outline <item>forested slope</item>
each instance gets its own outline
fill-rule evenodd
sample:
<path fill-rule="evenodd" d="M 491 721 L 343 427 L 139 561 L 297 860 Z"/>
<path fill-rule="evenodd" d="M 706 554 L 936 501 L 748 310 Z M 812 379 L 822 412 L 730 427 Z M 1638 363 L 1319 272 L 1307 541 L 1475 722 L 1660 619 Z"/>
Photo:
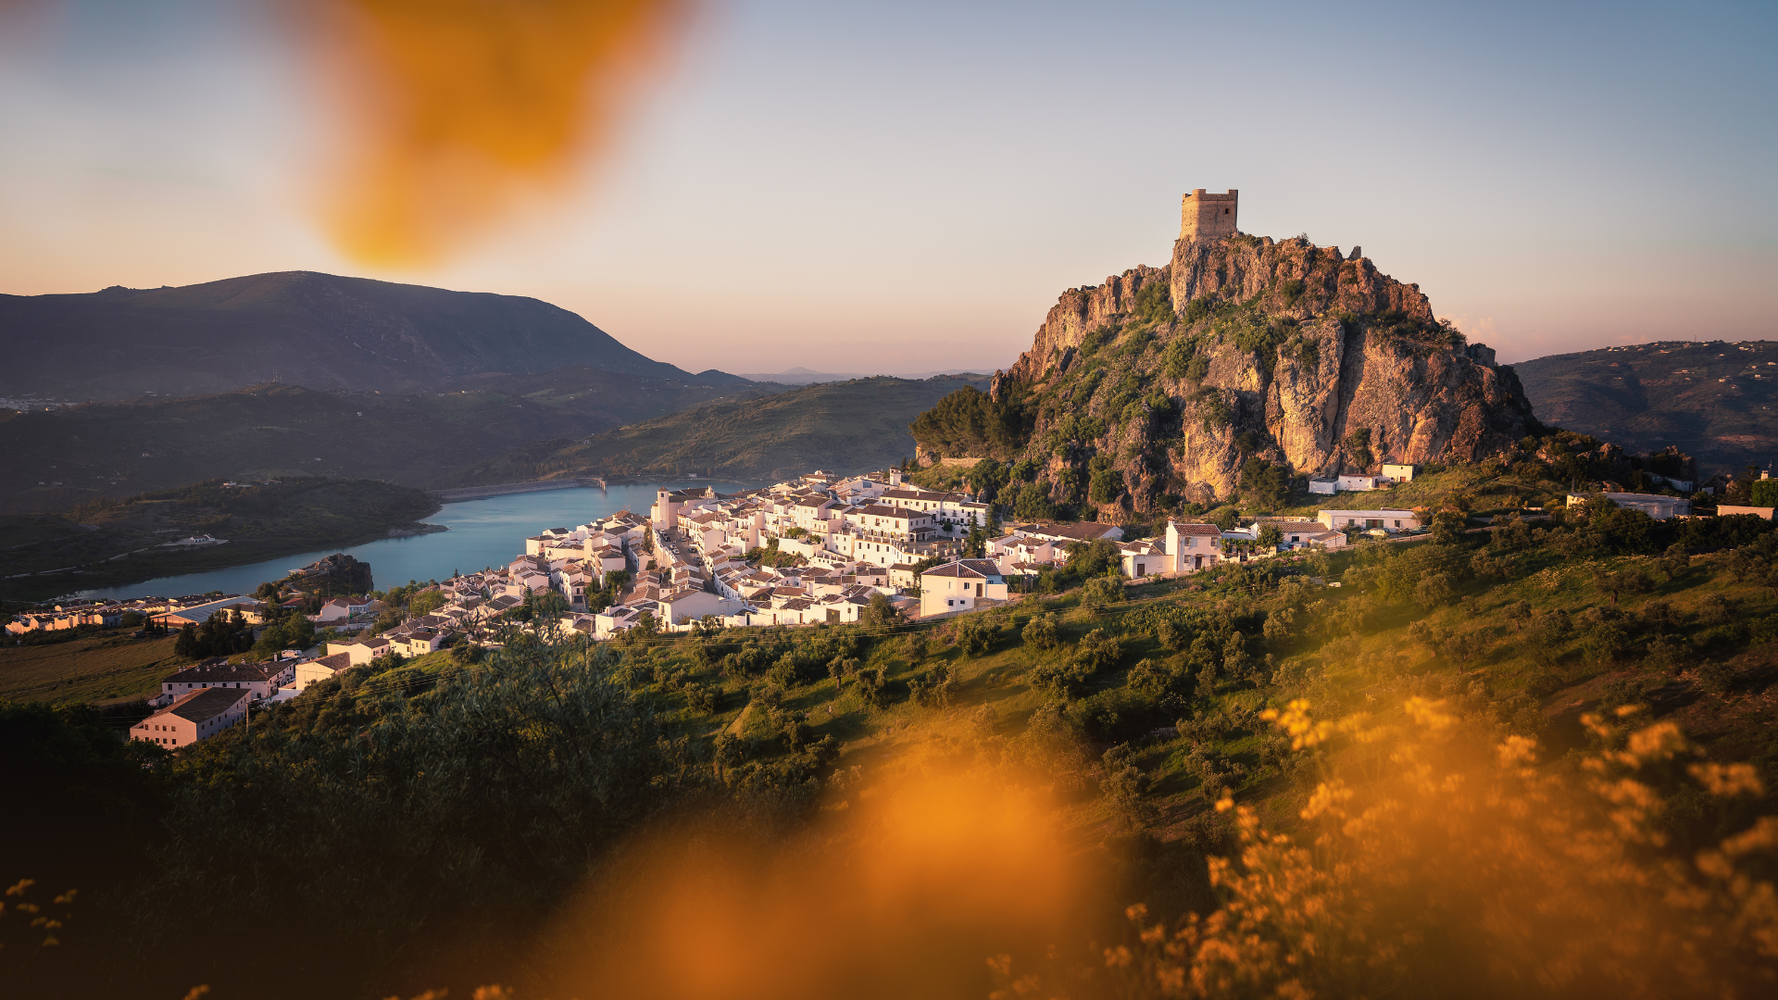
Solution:
<path fill-rule="evenodd" d="M 689 473 L 725 481 L 770 482 L 819 468 L 843 474 L 886 468 L 912 456 L 915 444 L 907 428 L 917 415 L 960 386 L 983 386 L 984 380 L 968 376 L 941 376 L 919 381 L 880 377 L 808 386 L 771 395 L 706 404 L 595 435 L 583 442 L 540 442 L 476 469 L 472 474 L 483 482 L 590 474 L 647 477 L 681 477 Z"/>

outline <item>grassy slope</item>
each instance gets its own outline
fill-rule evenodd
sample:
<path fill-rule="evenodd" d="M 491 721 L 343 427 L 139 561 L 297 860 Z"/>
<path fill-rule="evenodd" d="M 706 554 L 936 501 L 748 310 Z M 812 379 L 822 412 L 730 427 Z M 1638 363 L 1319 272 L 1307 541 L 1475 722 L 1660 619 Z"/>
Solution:
<path fill-rule="evenodd" d="M 34 601 L 73 591 L 257 561 L 318 548 L 353 544 L 408 527 L 438 509 L 438 503 L 420 490 L 375 481 L 302 478 L 244 490 L 222 488 L 214 482 L 120 501 L 96 501 L 70 513 L 69 517 L 0 515 L 0 538 L 22 539 L 0 553 L 1 576 L 74 568 L 70 571 L 0 581 L 0 598 Z M 174 550 L 158 548 L 162 543 L 204 532 L 229 541 L 226 545 Z"/>
<path fill-rule="evenodd" d="M 1541 421 L 1617 443 L 1632 452 L 1656 451 L 1673 444 L 1697 458 L 1701 475 L 1740 470 L 1748 463 L 1769 464 L 1778 450 L 1778 364 L 1778 344 L 1768 341 L 1736 343 L 1666 342 L 1545 357 L 1513 365 Z"/>
<path fill-rule="evenodd" d="M 135 700 L 154 696 L 164 676 L 192 661 L 173 654 L 174 636 L 130 639 L 126 629 L 103 632 L 62 641 L 13 646 L 10 639 L 0 647 L 0 699 L 23 701 L 80 702 L 103 703 Z"/>
<path fill-rule="evenodd" d="M 745 481 L 776 480 L 818 468 L 847 473 L 885 467 L 913 454 L 913 440 L 906 428 L 913 418 L 960 385 L 981 383 L 966 378 L 946 377 L 917 381 L 881 377 L 805 387 L 754 400 L 711 403 L 600 434 L 583 443 L 560 449 L 524 449 L 474 471 L 475 478 L 486 481 L 588 473 L 642 476 L 695 473 L 711 478 Z"/>
<path fill-rule="evenodd" d="M 1764 720 L 1776 703 L 1770 685 L 1778 659 L 1769 643 L 1704 638 L 1698 655 L 1716 654 L 1742 682 L 1723 697 L 1704 692 L 1694 669 L 1669 670 L 1638 662 L 1634 653 L 1618 662 L 1590 661 L 1582 634 L 1552 643 L 1528 631 L 1506 608 L 1524 599 L 1538 615 L 1562 608 L 1577 620 L 1588 608 L 1612 604 L 1591 582 L 1591 568 L 1547 553 L 1530 558 L 1526 568 L 1543 567 L 1514 582 L 1462 587 L 1464 602 L 1425 613 L 1410 605 L 1380 605 L 1355 589 L 1314 588 L 1310 600 L 1327 601 L 1317 626 L 1286 642 L 1271 644 L 1276 674 L 1300 679 L 1252 687 L 1224 684 L 1214 703 L 1198 707 L 1199 718 L 1229 717 L 1305 695 L 1326 715 L 1369 708 L 1386 712 L 1413 694 L 1447 698 L 1481 715 L 1495 714 L 1517 730 L 1537 733 L 1558 751 L 1582 743 L 1579 714 L 1595 708 L 1608 683 L 1619 680 L 1646 691 L 1659 717 L 1675 719 L 1721 761 L 1755 759 L 1769 771 L 1778 768 L 1778 746 Z M 783 706 L 806 713 L 816 736 L 831 734 L 845 743 L 838 767 L 872 766 L 902 753 L 949 741 L 980 742 L 986 735 L 1017 736 L 1032 711 L 1052 699 L 1026 681 L 1031 668 L 1056 654 L 1026 648 L 1010 630 L 1003 649 L 971 658 L 950 645 L 915 667 L 892 641 L 874 645 L 863 665 L 886 668 L 901 685 L 945 662 L 955 667 L 961 685 L 949 708 L 919 708 L 902 693 L 892 705 L 878 710 L 826 679 L 792 689 Z M 1168 729 L 1134 739 L 1153 784 L 1154 828 L 1165 840 L 1187 836 L 1210 812 L 1204 783 L 1188 760 L 1195 743 Z M 1745 621 L 1778 615 L 1770 590 L 1730 580 L 1724 553 L 1696 559 L 1692 570 L 1648 594 L 1623 598 L 1618 607 L 1640 617 L 1654 601 L 1665 602 L 1683 617 L 1696 615 L 1704 598 L 1715 595 L 1735 601 Z M 1304 792 L 1261 755 L 1270 727 L 1235 728 L 1201 748 L 1245 769 L 1230 789 L 1273 821 L 1288 826 Z M 759 713 L 745 707 L 753 681 L 701 674 L 664 642 L 653 659 L 725 691 L 716 715 L 693 712 L 676 693 L 652 688 L 688 730 L 704 735 L 729 727 L 768 746 L 773 738 Z M 1015 606 L 988 616 L 1017 628 L 1040 609 L 1058 612 L 1068 644 L 1098 626 L 1117 632 L 1138 604 L 1087 610 L 1073 595 Z M 1103 673 L 1072 713 L 1078 720 L 1123 691 L 1130 667 L 1143 658 L 1177 659 L 1150 635 L 1131 631 L 1120 669 Z M 1227 590 L 1204 592 L 1173 584 L 1131 588 L 1134 599 L 1227 611 L 1242 599 Z M 1075 799 L 1090 838 L 1115 832 L 1111 804 L 1084 793 Z M 1528 697 L 1536 713 L 1513 715 L 1509 707 L 1519 694 Z M 1273 610 L 1288 602 L 1274 595 L 1259 604 Z M 1095 756 L 1114 740 L 1102 737 L 1090 747 Z M 1339 623 L 1356 619 L 1364 624 L 1355 634 Z M 1409 630 L 1424 621 L 1430 640 Z M 1693 621 L 1694 641 L 1709 630 Z M 1603 566 L 1638 561 L 1609 558 Z"/>
<path fill-rule="evenodd" d="M 524 377 L 502 376 L 471 380 L 465 390 L 419 395 L 335 395 L 286 385 L 268 386 L 210 396 L 24 412 L 0 411 L 0 513 L 60 512 L 98 497 L 120 497 L 206 479 L 304 474 L 385 479 L 426 489 L 465 484 L 464 470 L 531 440 L 576 437 L 677 410 L 715 397 L 752 392 L 577 368 Z"/>

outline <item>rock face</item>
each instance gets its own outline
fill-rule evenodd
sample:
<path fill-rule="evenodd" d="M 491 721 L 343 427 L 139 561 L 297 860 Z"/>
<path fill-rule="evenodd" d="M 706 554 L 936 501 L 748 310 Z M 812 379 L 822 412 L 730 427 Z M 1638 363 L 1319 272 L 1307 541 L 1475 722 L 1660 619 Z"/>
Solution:
<path fill-rule="evenodd" d="M 1033 430 L 1022 454 L 1045 468 L 1055 503 L 1150 512 L 1180 497 L 1209 502 L 1236 494 L 1242 470 L 1253 458 L 1286 465 L 1295 475 L 1377 471 L 1382 463 L 1474 462 L 1507 452 L 1533 427 L 1530 406 L 1512 369 L 1496 366 L 1491 349 L 1464 343 L 1460 334 L 1435 319 L 1426 295 L 1377 271 L 1371 261 L 1298 238 L 1280 242 L 1238 234 L 1213 241 L 1179 240 L 1167 268 L 1136 267 L 1093 288 L 1070 289 L 1051 309 L 1028 352 L 992 382 L 991 395 L 1002 406 L 1024 408 Z M 1109 467 L 1122 481 L 1084 487 Z M 1157 284 L 1165 287 L 1165 300 L 1157 311 Z"/>
<path fill-rule="evenodd" d="M 1064 355 L 1072 349 L 1078 349 L 1090 331 L 1120 320 L 1135 311 L 1137 294 L 1145 287 L 1170 282 L 1170 268 L 1139 266 L 1094 287 L 1084 286 L 1068 290 L 1051 309 L 1037 332 L 1033 347 L 1021 356 L 1008 374 L 1011 378 L 1031 381 L 1042 377 L 1049 368 L 1061 363 Z"/>

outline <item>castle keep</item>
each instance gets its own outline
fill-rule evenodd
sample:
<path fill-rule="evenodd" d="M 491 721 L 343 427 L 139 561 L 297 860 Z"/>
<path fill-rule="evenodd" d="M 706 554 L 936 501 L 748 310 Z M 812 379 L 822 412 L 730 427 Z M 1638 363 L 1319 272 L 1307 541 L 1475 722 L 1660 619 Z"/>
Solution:
<path fill-rule="evenodd" d="M 1194 189 L 1191 193 L 1184 195 L 1182 205 L 1182 223 L 1180 240 L 1214 240 L 1237 233 L 1238 191 L 1232 188 L 1225 194 L 1209 194 L 1203 189 Z"/>

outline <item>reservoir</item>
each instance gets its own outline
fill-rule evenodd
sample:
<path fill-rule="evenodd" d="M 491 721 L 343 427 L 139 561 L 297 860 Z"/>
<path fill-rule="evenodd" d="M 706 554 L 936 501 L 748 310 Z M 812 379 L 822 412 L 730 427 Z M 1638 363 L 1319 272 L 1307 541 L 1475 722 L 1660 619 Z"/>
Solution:
<path fill-rule="evenodd" d="M 382 539 L 351 547 L 314 550 L 238 567 L 154 579 L 138 584 L 80 592 L 79 596 L 113 598 L 190 595 L 210 592 L 251 593 L 260 583 L 278 579 L 329 554 L 342 551 L 370 564 L 376 589 L 380 590 L 414 581 L 443 580 L 459 570 L 466 572 L 505 565 L 525 551 L 525 539 L 551 527 L 571 527 L 627 509 L 647 516 L 659 485 L 613 485 L 606 491 L 595 488 L 574 488 L 512 494 L 446 504 L 426 521 L 451 530 L 404 538 Z M 696 483 L 673 485 L 677 488 L 712 486 L 728 492 L 742 488 L 731 484 Z"/>

